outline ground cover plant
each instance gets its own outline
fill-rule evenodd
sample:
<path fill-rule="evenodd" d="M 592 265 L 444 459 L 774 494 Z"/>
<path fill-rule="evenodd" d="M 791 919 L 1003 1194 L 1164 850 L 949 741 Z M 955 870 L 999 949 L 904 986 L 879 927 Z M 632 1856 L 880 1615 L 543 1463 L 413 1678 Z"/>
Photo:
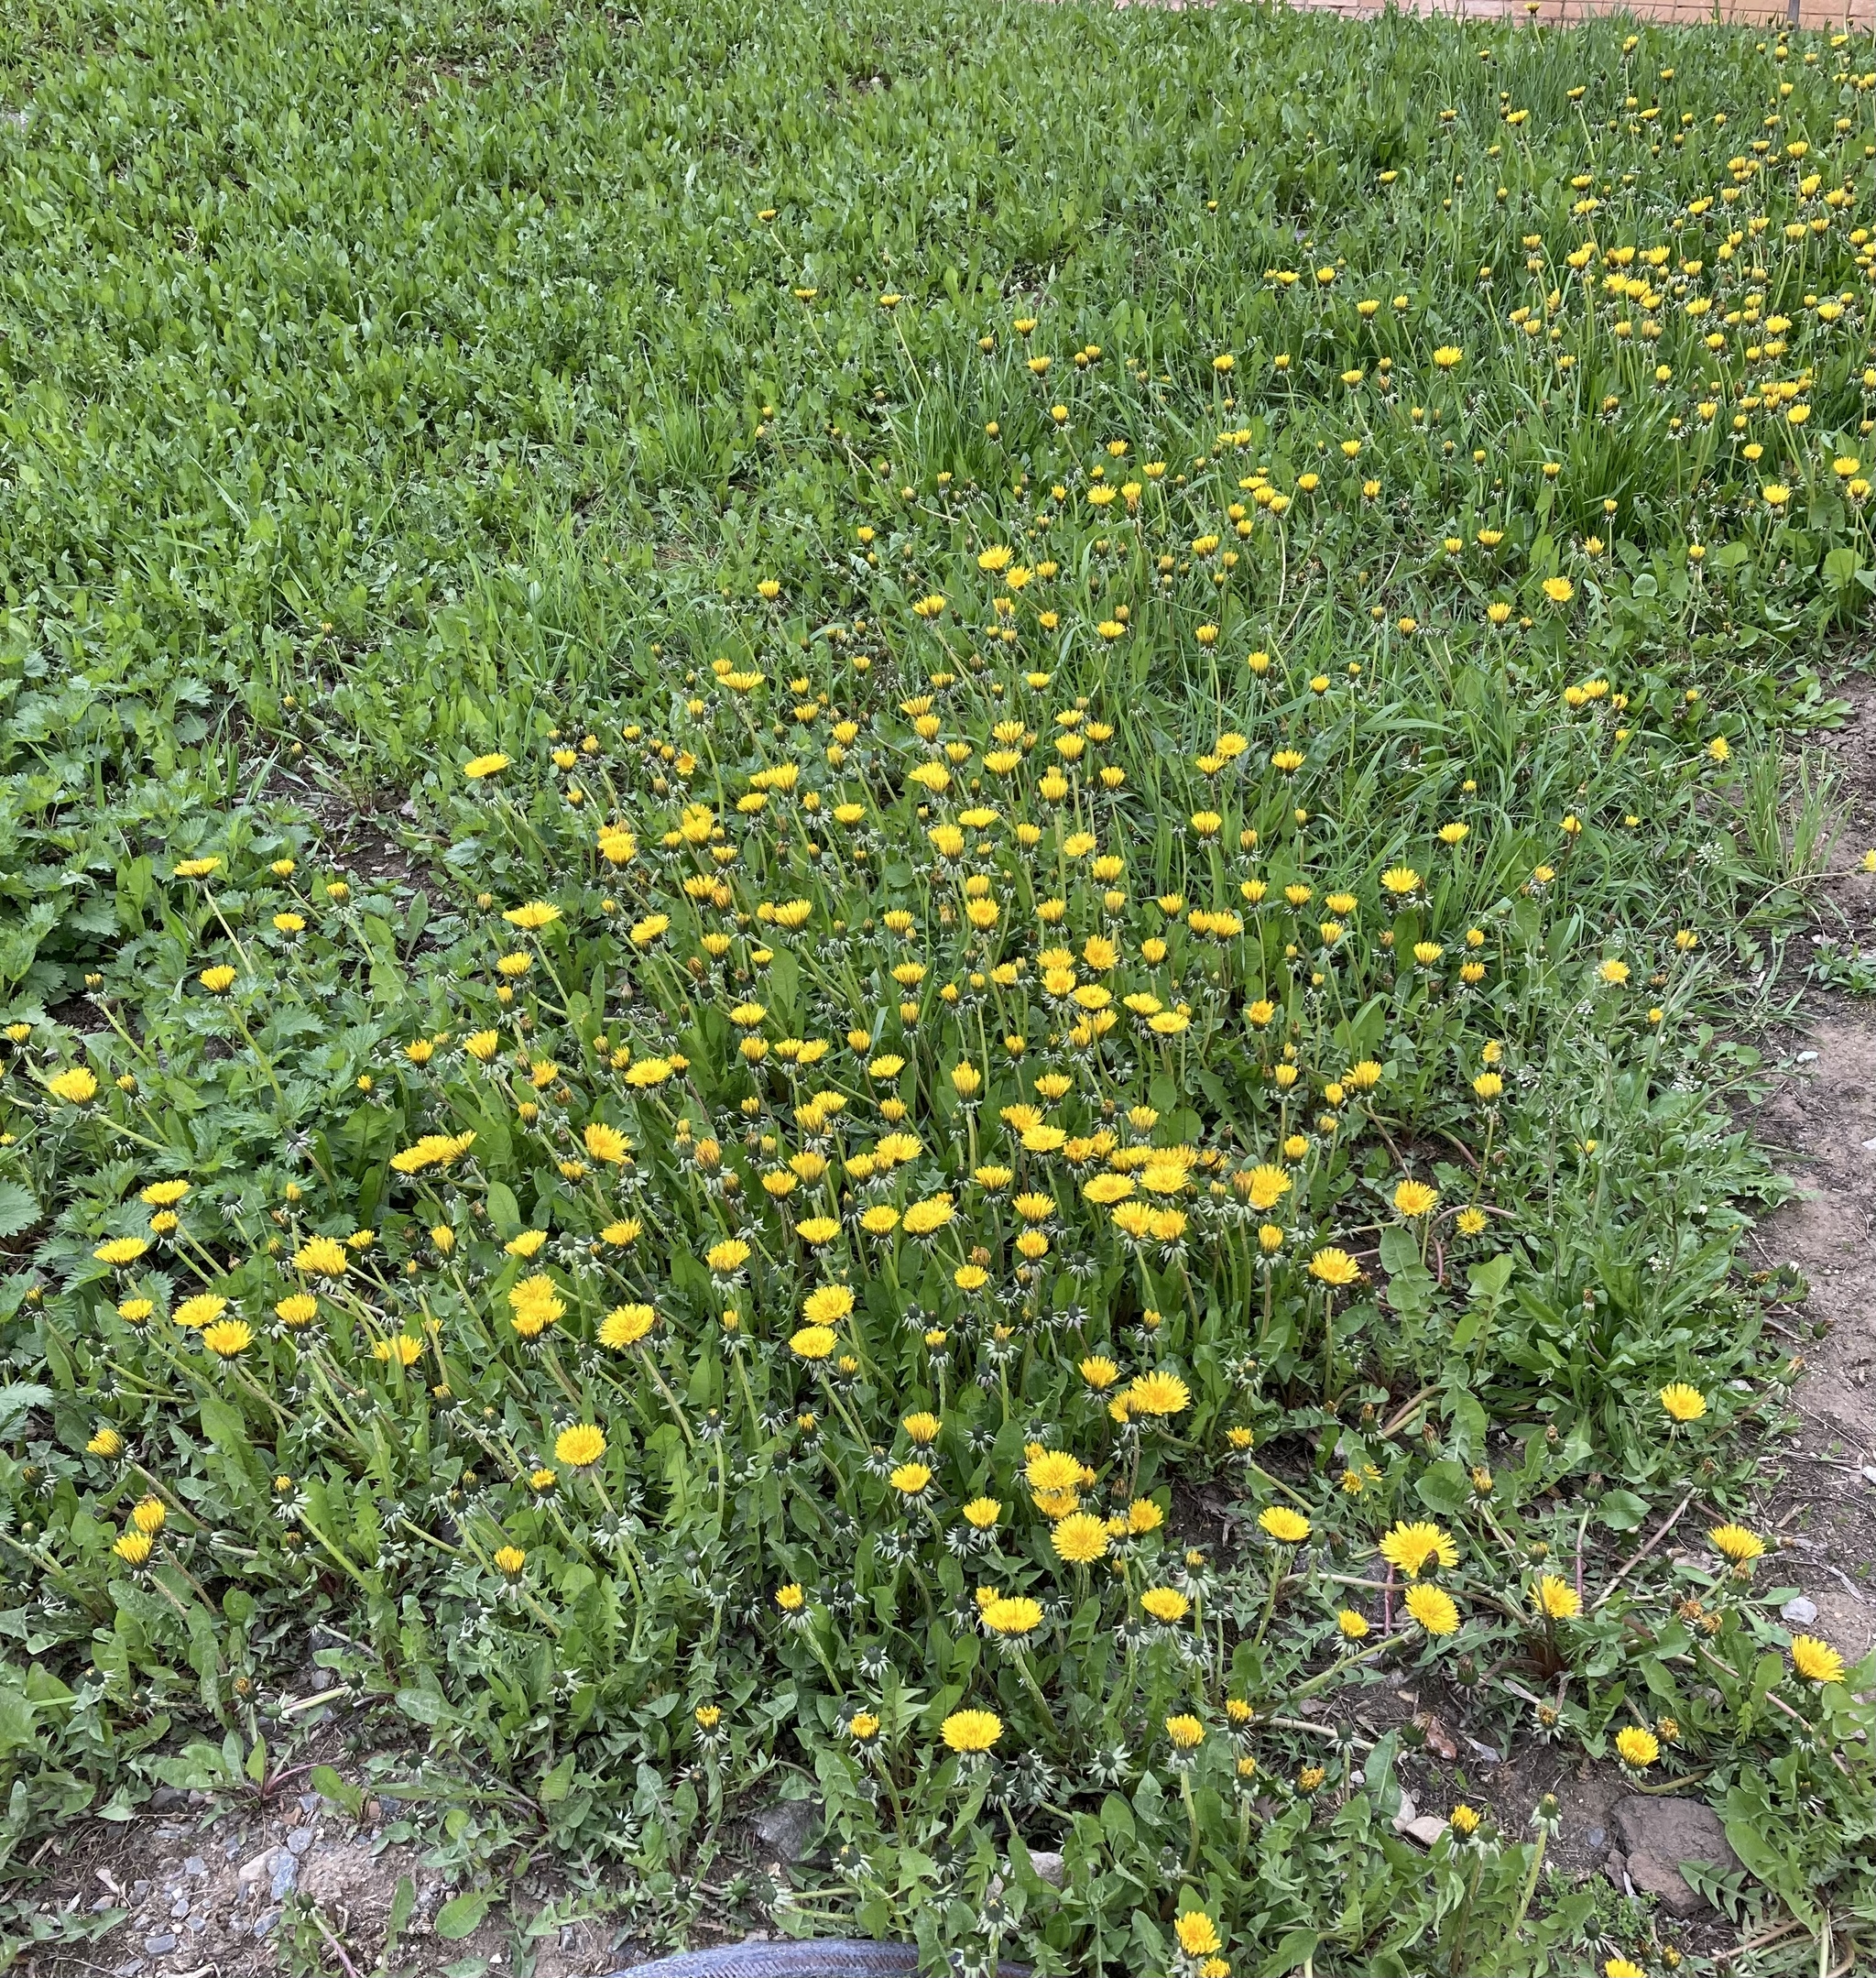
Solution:
<path fill-rule="evenodd" d="M 1850 1970 L 1876 1933 L 1868 1666 L 1785 1624 L 1754 1461 L 1798 1368 L 1740 1243 L 1772 1175 L 1736 1118 L 1832 832 L 1818 656 L 1857 630 L 1870 591 L 1873 118 L 1867 40 L 1599 25 L 1565 35 L 1413 22 L 1043 10 L 446 7 L 27 7 L 4 27 L 5 298 L 1 1179 L 5 1837 L 15 1864 L 84 1810 L 126 1818 L 158 1784 L 237 1788 L 294 1764 L 307 1704 L 334 1699 L 464 1880 L 449 1927 L 473 1928 L 518 1853 L 550 1852 L 664 1939 L 757 1914 L 1054 1972 L 1654 1972 L 1707 1962 L 1666 1918 L 1547 1872 L 1554 1809 L 1512 1829 L 1475 1792 L 1425 1850 L 1397 1834 L 1403 1670 L 1505 1750 L 1540 1740 L 1712 1801 L 1747 1872 L 1716 1891 L 1754 1949 L 1731 1970 Z M 740 1864 L 737 1820 L 779 1794 L 817 1801 L 826 1850 L 778 1885 Z"/>

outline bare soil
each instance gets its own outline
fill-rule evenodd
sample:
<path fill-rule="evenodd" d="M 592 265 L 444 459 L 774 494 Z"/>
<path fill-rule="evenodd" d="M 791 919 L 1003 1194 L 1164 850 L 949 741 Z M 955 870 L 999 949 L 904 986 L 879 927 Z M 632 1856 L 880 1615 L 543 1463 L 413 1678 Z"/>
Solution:
<path fill-rule="evenodd" d="M 1845 999 L 1816 1004 L 1817 1015 L 1755 1124 L 1761 1138 L 1776 1149 L 1796 1193 L 1757 1232 L 1762 1262 L 1794 1264 L 1809 1290 L 1799 1314 L 1804 1372 L 1793 1393 L 1800 1428 L 1782 1451 L 1782 1470 L 1768 1481 L 1761 1516 L 1780 1536 L 1779 1575 L 1816 1608 L 1804 1631 L 1824 1635 L 1850 1661 L 1876 1644 L 1876 1001 Z M 1859 678 L 1838 684 L 1855 712 L 1833 741 L 1832 757 L 1843 778 L 1840 831 L 1830 857 L 1829 900 L 1847 923 L 1847 941 L 1876 944 L 1876 877 L 1860 871 L 1862 853 L 1876 844 L 1876 683 Z"/>
<path fill-rule="evenodd" d="M 16 1968 L 27 1978 L 274 1978 L 293 1968 L 287 1948 L 290 1937 L 303 1953 L 300 1969 L 354 1978 L 387 1969 L 399 1974 L 485 1973 L 490 1978 L 598 1978 L 636 1962 L 637 1952 L 612 1919 L 587 1912 L 548 1875 L 511 1885 L 473 1935 L 452 1943 L 433 1933 L 434 1915 L 453 1890 L 418 1846 L 387 1839 L 383 1807 L 369 1802 L 360 1822 L 308 1792 L 259 1804 L 180 1794 L 123 1823 L 91 1821 L 64 1837 L 42 1905 L 51 1910 L 122 1913 L 116 1925 L 96 1942 L 30 1950 Z M 409 1878 L 415 1904 L 387 1962 L 387 1930 L 400 1884 Z"/>

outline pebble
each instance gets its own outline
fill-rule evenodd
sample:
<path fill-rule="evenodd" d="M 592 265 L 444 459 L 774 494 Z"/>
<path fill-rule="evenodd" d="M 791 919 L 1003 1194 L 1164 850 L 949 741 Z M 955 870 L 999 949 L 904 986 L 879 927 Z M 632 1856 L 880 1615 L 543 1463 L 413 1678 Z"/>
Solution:
<path fill-rule="evenodd" d="M 270 1880 L 276 1872 L 276 1856 L 286 1852 L 268 1845 L 244 1862 L 237 1872 L 237 1886 L 245 1892 Z"/>
<path fill-rule="evenodd" d="M 1781 1618 L 1790 1624 L 1800 1627 L 1807 1626 L 1816 1622 L 1818 1612 L 1815 1602 L 1800 1594 L 1785 1603 L 1780 1611 Z"/>
<path fill-rule="evenodd" d="M 270 1898 L 277 1904 L 280 1903 L 297 1882 L 300 1863 L 297 1856 L 284 1850 L 275 1850 L 270 1886 Z"/>
<path fill-rule="evenodd" d="M 280 1910 L 272 1909 L 264 1913 L 255 1923 L 252 1934 L 257 1939 L 263 1939 L 270 1933 L 279 1919 Z"/>
<path fill-rule="evenodd" d="M 205 1877 L 208 1873 L 208 1865 L 204 1858 L 199 1855 L 194 1855 L 188 1858 L 184 1863 L 184 1873 L 192 1877 Z"/>
<path fill-rule="evenodd" d="M 289 1837 L 286 1844 L 289 1852 L 296 1856 L 302 1855 L 312 1846 L 316 1837 L 314 1830 L 309 1827 L 295 1830 Z"/>
<path fill-rule="evenodd" d="M 153 1956 L 166 1954 L 176 1947 L 177 1939 L 173 1934 L 166 1932 L 145 1938 L 143 1947 L 146 1952 Z"/>
<path fill-rule="evenodd" d="M 179 1894 L 171 1903 L 169 1912 L 171 1918 L 179 1920 L 188 1915 L 191 1907 L 191 1898 L 185 1894 Z"/>

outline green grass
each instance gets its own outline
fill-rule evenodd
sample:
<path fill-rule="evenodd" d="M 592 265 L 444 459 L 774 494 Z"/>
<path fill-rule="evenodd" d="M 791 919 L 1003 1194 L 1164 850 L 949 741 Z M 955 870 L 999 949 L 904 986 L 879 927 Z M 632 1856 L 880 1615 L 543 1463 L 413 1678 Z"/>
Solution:
<path fill-rule="evenodd" d="M 5 1830 L 27 1935 L 38 1837 L 88 1809 L 125 1818 L 161 1782 L 239 1792 L 303 1748 L 309 1646 L 353 1742 L 322 1790 L 401 1789 L 477 1921 L 518 1857 L 542 1857 L 660 1940 L 772 1918 L 1073 1971 L 1196 1971 L 1213 1932 L 1240 1973 L 1701 1969 L 1671 1918 L 1551 1872 L 1548 1825 L 1501 1826 L 1488 1778 L 1432 1765 L 1380 1680 L 1395 1669 L 1498 1749 L 1582 1754 L 1712 1799 L 1749 1873 L 1721 1893 L 1742 1936 L 1799 1927 L 1734 1970 L 1826 1969 L 1875 1932 L 1868 1664 L 1836 1679 L 1781 1623 L 1774 1559 L 1733 1571 L 1700 1534 L 1752 1516 L 1793 1374 L 1740 1246 L 1772 1174 L 1736 1120 L 1794 938 L 1807 950 L 1833 820 L 1817 655 L 1858 632 L 1871 587 L 1868 44 L 1598 26 L 1565 36 L 1412 22 L 1079 8 L 449 8 L 22 9 L 0 31 L 5 288 L 1 304 L 0 1173 Z M 829 1852 L 780 1890 L 736 1852 L 741 1817 L 780 1793 L 822 1801 Z M 1423 1853 L 1391 1831 L 1402 1786 L 1480 1809 Z M 1423 1521 L 1451 1541 L 1432 1602 L 1378 1546 Z M 402 841 L 349 870 L 334 853 L 354 812 Z M 959 1754 L 961 1711 L 994 1714 L 993 1750 Z M 1025 1846 L 1067 1853 L 1060 1892 L 1031 1874 Z M 1036 1447 L 1086 1466 L 1053 1497 Z M 1197 1488 L 1235 1515 L 1202 1535 Z"/>

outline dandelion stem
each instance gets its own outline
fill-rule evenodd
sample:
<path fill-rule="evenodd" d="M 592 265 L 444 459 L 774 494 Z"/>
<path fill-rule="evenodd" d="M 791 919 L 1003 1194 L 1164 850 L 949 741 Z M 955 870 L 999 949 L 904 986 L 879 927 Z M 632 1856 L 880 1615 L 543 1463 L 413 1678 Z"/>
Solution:
<path fill-rule="evenodd" d="M 1515 1945 L 1536 1886 L 1548 1839 L 1548 1828 L 1540 1826 L 1536 1843 L 1516 1909 L 1503 1938 L 1507 1944 Z"/>
<path fill-rule="evenodd" d="M 370 1591 L 370 1583 L 360 1568 L 301 1512 L 298 1521 L 302 1528 L 307 1531 L 348 1577 L 366 1591 Z"/>

